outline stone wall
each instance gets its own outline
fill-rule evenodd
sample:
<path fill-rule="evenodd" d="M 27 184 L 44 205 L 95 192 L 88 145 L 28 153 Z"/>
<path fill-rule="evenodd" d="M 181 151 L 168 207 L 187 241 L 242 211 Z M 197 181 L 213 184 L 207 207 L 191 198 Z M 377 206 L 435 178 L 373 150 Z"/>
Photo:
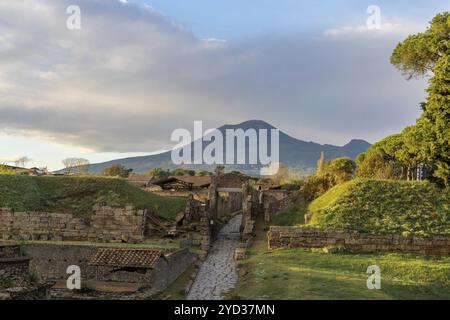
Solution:
<path fill-rule="evenodd" d="M 97 249 L 97 246 L 81 245 L 45 244 L 28 244 L 24 246 L 24 250 L 32 259 L 30 265 L 32 272 L 38 275 L 41 280 L 56 280 L 67 279 L 68 276 L 66 272 L 69 265 L 76 265 L 80 267 L 82 274 L 81 273 L 82 278 L 95 279 L 96 272 L 95 267 L 89 266 L 89 262 L 94 255 Z"/>
<path fill-rule="evenodd" d="M 183 249 L 173 252 L 169 253 L 165 255 L 165 259 L 161 259 L 157 266 L 155 268 L 151 275 L 152 291 L 154 292 L 158 292 L 163 290 L 179 277 L 185 271 L 194 263 L 196 259 L 196 255 L 192 253 L 187 249 Z"/>
<path fill-rule="evenodd" d="M 232 192 L 218 192 L 217 207 L 217 211 L 218 217 L 224 217 L 236 212 L 242 209 L 242 201 L 243 203 L 242 193 Z"/>
<path fill-rule="evenodd" d="M 264 210 L 264 216 L 266 222 L 270 222 L 272 217 L 284 211 L 300 205 L 304 204 L 304 200 L 298 191 L 290 191 L 271 190 L 267 191 L 263 191 L 262 195 Z"/>
<path fill-rule="evenodd" d="M 344 230 L 322 230 L 315 228 L 287 227 L 281 227 L 271 226 L 268 235 L 268 245 L 270 249 L 281 248 L 295 248 L 299 247 L 308 248 L 341 247 L 348 251 L 363 252 L 406 252 L 430 255 L 439 255 L 446 256 L 450 254 L 450 235 L 444 235 L 428 237 L 427 238 L 415 236 L 403 237 L 399 235 L 381 235 L 361 234 L 356 232 Z"/>
<path fill-rule="evenodd" d="M 28 257 L 24 256 L 22 251 L 18 245 L 0 245 L 0 287 L 7 286 L 12 286 L 13 287 L 25 285 L 29 282 L 29 263 L 30 259 Z"/>
<path fill-rule="evenodd" d="M 146 210 L 135 210 L 131 207 L 123 208 L 99 207 L 94 209 L 93 215 L 89 218 L 84 219 L 76 217 L 71 214 L 59 213 L 23 212 L 14 212 L 10 209 L 0 208 L 0 239 L 9 240 L 43 240 L 66 241 L 102 241 L 125 242 L 138 242 L 143 240 Z"/>

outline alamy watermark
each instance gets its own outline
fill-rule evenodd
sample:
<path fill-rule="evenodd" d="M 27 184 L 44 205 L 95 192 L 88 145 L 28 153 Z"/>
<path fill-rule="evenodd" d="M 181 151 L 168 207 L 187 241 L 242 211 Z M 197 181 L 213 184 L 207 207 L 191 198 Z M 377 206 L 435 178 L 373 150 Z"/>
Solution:
<path fill-rule="evenodd" d="M 77 5 L 71 5 L 67 7 L 66 12 L 69 16 L 66 21 L 66 26 L 68 30 L 80 30 L 81 28 L 81 8 Z"/>
<path fill-rule="evenodd" d="M 381 270 L 379 266 L 375 265 L 368 266 L 366 273 L 370 274 L 368 278 L 366 283 L 369 290 L 377 289 L 377 290 L 381 289 Z"/>
<path fill-rule="evenodd" d="M 368 29 L 373 30 L 380 30 L 381 28 L 381 9 L 379 6 L 375 5 L 371 5 L 366 9 L 367 14 L 370 14 L 366 21 L 366 25 Z"/>
<path fill-rule="evenodd" d="M 171 156 L 172 162 L 177 165 L 190 164 L 224 165 L 222 164 L 233 165 L 240 164 L 261 165 L 260 172 L 261 175 L 273 175 L 277 173 L 279 169 L 279 129 L 270 129 L 270 136 L 268 129 L 225 129 L 225 138 L 222 131 L 215 129 L 209 129 L 204 132 L 202 121 L 194 121 L 194 130 L 192 135 L 189 130 L 181 128 L 174 130 L 171 136 L 171 140 L 179 143 L 172 149 Z"/>

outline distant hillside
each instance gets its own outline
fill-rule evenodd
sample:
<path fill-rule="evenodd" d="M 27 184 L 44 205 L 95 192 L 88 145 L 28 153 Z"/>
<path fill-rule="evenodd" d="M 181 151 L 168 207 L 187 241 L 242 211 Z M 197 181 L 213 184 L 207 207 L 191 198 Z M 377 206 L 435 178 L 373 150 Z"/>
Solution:
<path fill-rule="evenodd" d="M 147 192 L 120 179 L 113 178 L 91 177 L 38 177 L 19 175 L 0 175 L 0 207 L 7 207 L 19 212 L 26 211 L 35 211 L 65 213 L 69 213 L 79 216 L 86 216 L 91 215 L 94 204 L 107 205 L 113 207 L 123 207 L 131 205 L 138 209 L 148 209 L 166 218 L 174 218 L 176 214 L 183 210 L 185 205 L 185 199 L 173 197 L 163 197 Z"/>
<path fill-rule="evenodd" d="M 315 170 L 316 163 L 322 151 L 325 153 L 327 159 L 338 157 L 349 157 L 353 159 L 360 153 L 365 151 L 372 145 L 364 140 L 352 140 L 347 144 L 341 147 L 327 144 L 323 145 L 312 142 L 307 142 L 296 139 L 284 133 L 280 129 L 280 162 L 287 164 L 290 167 L 306 172 L 311 172 Z M 134 172 L 142 173 L 156 167 L 169 168 L 177 167 L 171 162 L 171 152 L 165 152 L 160 154 L 145 156 L 120 159 L 110 161 L 91 165 L 89 171 L 99 173 L 106 167 L 115 164 L 121 164 L 134 170 Z M 256 129 L 275 129 L 272 125 L 260 120 L 253 120 L 234 125 L 225 125 L 217 129 L 224 133 L 226 129 L 241 129 L 246 130 L 251 128 Z M 243 171 L 252 174 L 259 174 L 259 165 L 237 165 L 229 166 L 230 169 Z M 186 165 L 183 167 L 201 170 L 213 170 L 213 166 L 203 165 Z M 207 144 L 208 143 L 204 143 L 204 148 Z"/>
<path fill-rule="evenodd" d="M 326 228 L 341 228 L 354 230 L 366 233 L 387 234 L 395 234 L 410 233 L 422 235 L 441 234 L 450 234 L 450 207 L 448 201 L 450 197 L 448 190 L 442 190 L 430 182 L 354 179 L 331 189 L 323 195 L 312 202 L 307 209 L 313 214 L 311 224 Z"/>

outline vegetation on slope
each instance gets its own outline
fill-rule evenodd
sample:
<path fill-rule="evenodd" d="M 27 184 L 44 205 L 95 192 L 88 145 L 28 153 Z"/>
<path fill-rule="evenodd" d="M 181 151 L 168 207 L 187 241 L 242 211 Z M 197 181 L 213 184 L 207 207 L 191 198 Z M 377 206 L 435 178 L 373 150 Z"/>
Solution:
<path fill-rule="evenodd" d="M 361 232 L 383 234 L 404 234 L 412 233 L 421 235 L 450 234 L 450 191 L 440 189 L 430 182 L 416 182 L 380 180 L 354 179 L 331 189 L 326 193 L 312 202 L 309 206 L 309 212 L 313 214 L 311 224 L 323 227 L 352 229 Z"/>
<path fill-rule="evenodd" d="M 92 213 L 93 205 L 105 205 L 113 207 L 123 207 L 131 205 L 139 209 L 148 209 L 161 216 L 168 218 L 172 218 L 183 209 L 185 202 L 184 198 L 163 197 L 149 193 L 129 184 L 121 179 L 98 177 L 36 177 L 16 175 L 0 175 L 0 207 L 9 207 L 16 211 L 36 211 L 70 213 L 80 216 L 86 216 Z"/>

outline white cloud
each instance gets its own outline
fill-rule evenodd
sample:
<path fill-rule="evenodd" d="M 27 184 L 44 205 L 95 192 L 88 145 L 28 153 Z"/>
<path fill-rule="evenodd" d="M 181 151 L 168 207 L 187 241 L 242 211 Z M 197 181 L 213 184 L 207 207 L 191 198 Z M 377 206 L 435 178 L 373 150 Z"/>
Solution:
<path fill-rule="evenodd" d="M 366 24 L 362 25 L 350 26 L 344 26 L 327 29 L 323 33 L 328 36 L 339 37 L 375 37 L 398 36 L 402 36 L 407 35 L 425 30 L 426 26 L 421 24 L 407 23 L 401 19 L 397 18 L 395 19 L 383 19 L 380 25 L 379 29 L 369 28 Z"/>

